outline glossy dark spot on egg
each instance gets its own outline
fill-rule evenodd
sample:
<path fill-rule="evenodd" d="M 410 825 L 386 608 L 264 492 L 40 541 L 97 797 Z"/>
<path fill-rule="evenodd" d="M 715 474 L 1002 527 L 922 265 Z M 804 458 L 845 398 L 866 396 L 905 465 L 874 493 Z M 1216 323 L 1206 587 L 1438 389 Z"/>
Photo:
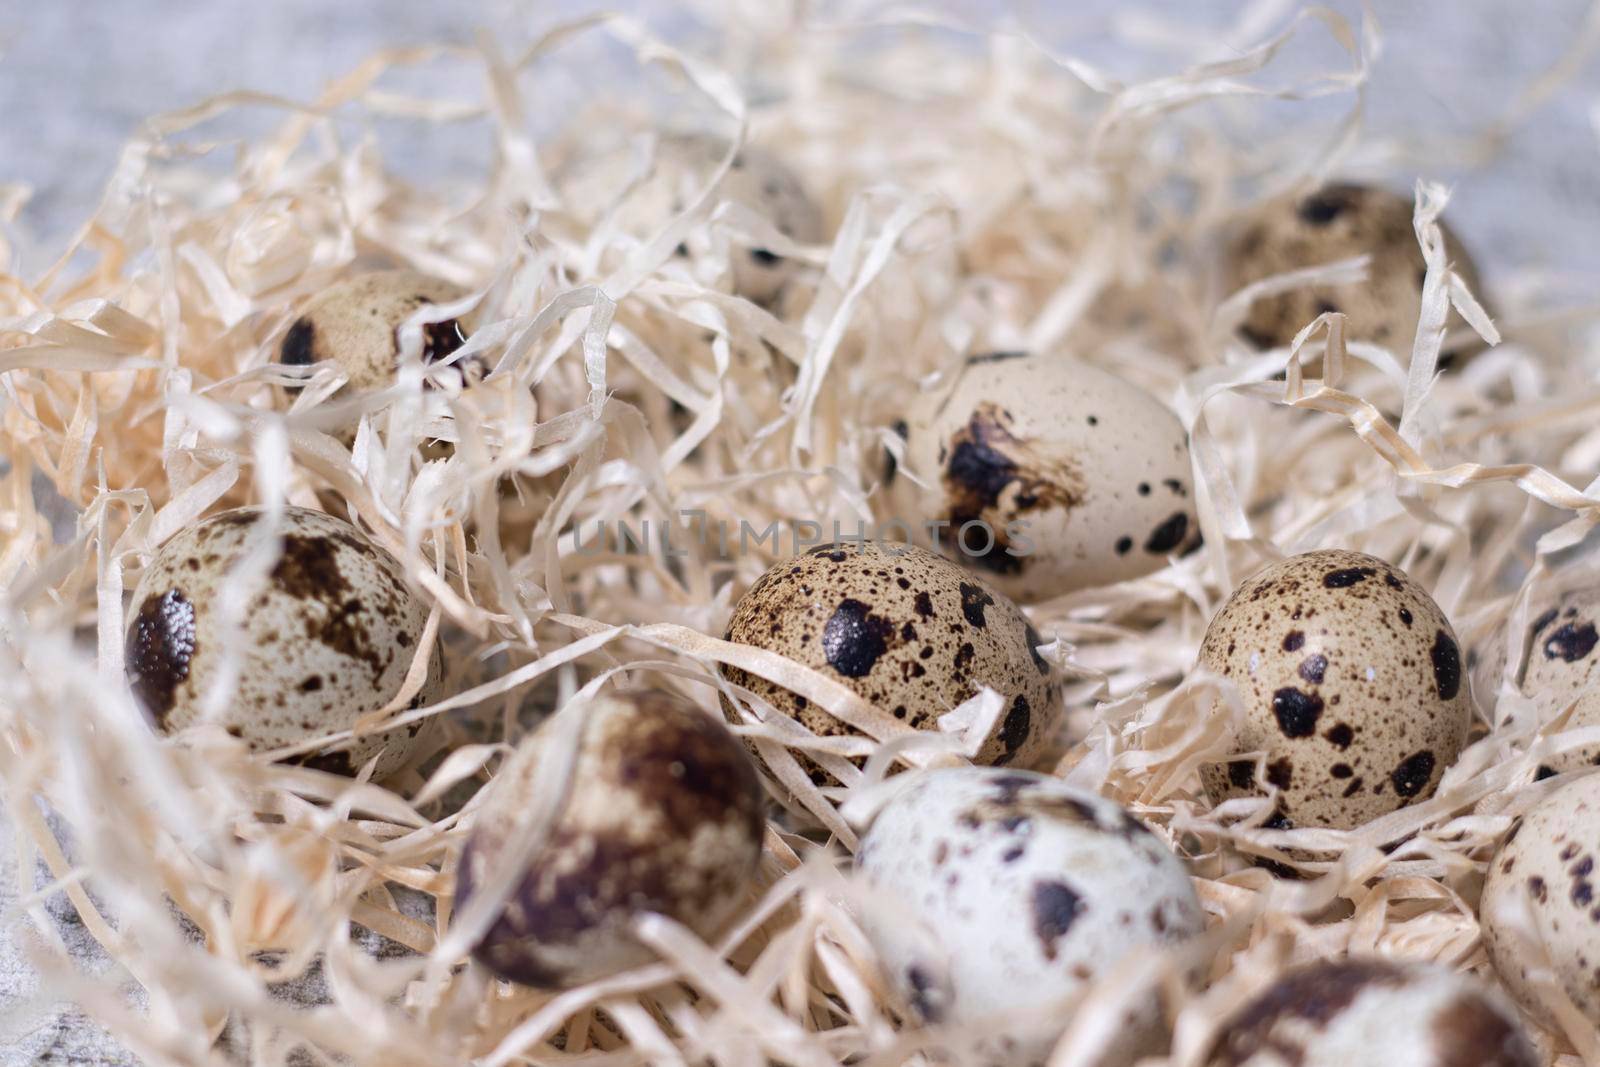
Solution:
<path fill-rule="evenodd" d="M 1324 702 L 1321 697 L 1292 687 L 1284 687 L 1275 691 L 1272 700 L 1273 711 L 1281 731 L 1286 737 L 1298 738 L 1311 736 L 1315 731 L 1318 720 L 1324 708 Z"/>
<path fill-rule="evenodd" d="M 1436 637 L 1430 653 L 1437 690 L 1442 700 L 1452 700 L 1459 691 L 1461 676 L 1460 658 L 1458 648 L 1453 638 L 1441 629 L 1436 632 Z"/>
<path fill-rule="evenodd" d="M 140 607 L 126 641 L 125 666 L 131 688 L 138 701 L 159 725 L 174 705 L 176 689 L 186 679 L 197 645 L 194 607 L 179 589 L 170 589 L 158 597 L 148 597 Z"/>
<path fill-rule="evenodd" d="M 825 624 L 822 641 L 828 664 L 846 677 L 860 677 L 868 674 L 885 650 L 893 628 L 889 621 L 871 614 L 869 606 L 855 598 L 845 598 L 838 606 Z"/>
<path fill-rule="evenodd" d="M 1398 794 L 1403 797 L 1415 797 L 1428 784 L 1437 763 L 1433 752 L 1424 750 L 1413 754 L 1401 763 L 1391 774 L 1391 779 Z"/>

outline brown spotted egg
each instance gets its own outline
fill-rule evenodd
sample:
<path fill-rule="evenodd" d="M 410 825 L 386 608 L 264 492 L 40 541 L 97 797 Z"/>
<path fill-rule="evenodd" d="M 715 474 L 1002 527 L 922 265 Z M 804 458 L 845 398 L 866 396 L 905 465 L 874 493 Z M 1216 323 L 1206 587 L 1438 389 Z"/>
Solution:
<path fill-rule="evenodd" d="M 424 305 L 452 302 L 466 296 L 468 291 L 451 283 L 410 270 L 387 270 L 362 273 L 336 283 L 312 299 L 289 327 L 280 345 L 279 362 L 288 365 L 308 365 L 332 360 L 345 375 L 350 387 L 360 390 L 381 388 L 392 384 L 399 357 L 398 328 Z M 456 319 L 422 325 L 422 358 L 425 364 L 444 360 L 462 346 L 470 327 Z"/>
<path fill-rule="evenodd" d="M 474 951 L 476 958 L 502 978 L 541 988 L 570 987 L 650 962 L 655 955 L 633 935 L 633 920 L 648 911 L 674 919 L 706 938 L 713 937 L 743 904 L 758 866 L 764 829 L 763 795 L 757 773 L 743 745 L 715 717 L 660 691 L 607 691 L 586 707 L 571 774 L 570 792 L 501 912 Z M 493 876 L 521 819 L 547 784 L 540 776 L 540 756 L 555 734 L 553 719 L 523 742 L 493 782 L 477 814 L 458 869 L 457 912 L 470 905 L 477 887 Z"/>
<path fill-rule="evenodd" d="M 1540 1062 L 1512 1007 L 1482 982 L 1435 965 L 1370 957 L 1318 962 L 1294 968 L 1276 979 L 1223 1025 L 1207 1067 L 1533 1067 Z"/>
<path fill-rule="evenodd" d="M 1600 854 L 1600 775 L 1590 774 L 1564 786 L 1539 803 L 1515 826 L 1489 868 L 1479 908 L 1483 939 L 1495 969 L 1510 991 L 1533 1016 L 1553 1025 L 1551 1014 L 1530 981 L 1530 962 L 1512 933 L 1525 908 L 1533 923 L 1532 935 L 1545 951 L 1554 974 L 1566 994 L 1593 1024 L 1600 1026 L 1600 880 L 1595 873 Z"/>
<path fill-rule="evenodd" d="M 1242 583 L 1210 622 L 1200 650 L 1198 665 L 1235 683 L 1245 704 L 1245 717 L 1233 746 L 1238 753 L 1265 751 L 1265 779 L 1280 790 L 1279 806 L 1270 825 L 1349 829 L 1429 796 L 1466 743 L 1470 710 L 1454 631 L 1430 595 L 1401 571 L 1376 557 L 1342 550 L 1319 550 L 1279 561 Z M 1233 797 L 1260 795 L 1253 759 L 1203 767 L 1204 786 L 1215 804 Z"/>
<path fill-rule="evenodd" d="M 769 650 L 830 675 L 913 728 L 936 731 L 938 718 L 987 686 L 1004 696 L 1008 706 L 996 729 L 977 755 L 979 763 L 1025 765 L 1036 759 L 1054 738 L 1060 699 L 1048 665 L 1036 650 L 1042 640 L 1015 604 L 975 576 L 931 552 L 911 546 L 863 542 L 820 546 L 770 568 L 736 604 L 725 639 Z M 850 734 L 851 728 L 792 692 L 735 668 L 723 668 L 727 679 L 751 690 L 819 736 Z M 796 757 L 818 784 L 834 784 L 834 778 L 798 751 Z"/>
<path fill-rule="evenodd" d="M 257 751 L 270 750 L 352 727 L 360 716 L 383 707 L 399 692 L 421 638 L 428 613 L 427 604 L 407 587 L 399 562 L 350 523 L 320 512 L 291 507 L 283 515 L 281 552 L 243 614 L 237 687 L 212 720 Z M 183 531 L 164 544 L 145 568 L 132 597 L 126 643 L 126 668 L 132 691 L 161 731 L 173 734 L 200 721 L 204 696 L 218 676 L 225 653 L 220 627 L 222 590 L 230 570 L 247 552 L 262 509 L 242 508 L 217 514 Z M 405 763 L 415 745 L 420 725 L 367 736 L 349 748 L 298 761 L 341 773 L 351 773 L 376 754 L 379 778 Z M 436 645 L 424 687 L 411 703 L 414 708 L 438 699 L 443 665 Z"/>
<path fill-rule="evenodd" d="M 712 137 L 676 136 L 663 139 L 657 146 L 649 173 L 625 193 L 612 222 L 639 240 L 651 237 L 698 197 L 727 149 Z M 745 145 L 735 157 L 714 199 L 732 201 L 764 217 L 779 233 L 801 244 L 819 244 L 826 236 L 822 211 L 796 174 L 780 157 L 756 145 Z M 799 272 L 797 263 L 766 248 L 735 246 L 730 250 L 733 291 L 755 302 L 771 305 Z M 607 159 L 579 172 L 570 183 L 580 202 L 594 199 L 604 204 L 609 198 L 604 192 L 621 174 L 629 174 L 634 163 L 631 157 L 623 161 Z M 686 259 L 699 251 L 692 238 L 677 248 L 677 255 Z"/>
<path fill-rule="evenodd" d="M 857 870 L 881 903 L 863 909 L 864 924 L 887 976 L 921 1020 L 959 1029 L 1010 1010 L 1024 1015 L 1005 1027 L 1006 1036 L 980 1050 L 998 1062 L 1019 1064 L 1042 1061 L 1069 1022 L 1072 999 L 1134 952 L 1173 946 L 1204 931 L 1205 917 L 1183 864 L 1158 837 L 1114 802 L 1036 773 L 970 767 L 917 772 L 875 816 L 857 854 Z M 1124 1021 L 1119 1063 L 1143 1050 L 1160 1018 L 1155 1006 Z"/>
<path fill-rule="evenodd" d="M 1537 703 L 1546 722 L 1576 700 L 1577 704 L 1567 722 L 1566 729 L 1600 725 L 1600 634 L 1595 625 L 1600 616 L 1600 586 L 1589 585 L 1569 590 L 1532 622 L 1519 682 L 1521 691 Z M 1547 761 L 1548 771 L 1561 772 L 1600 762 L 1600 744 L 1566 751 Z"/>
<path fill-rule="evenodd" d="M 981 572 L 997 588 L 1024 603 L 1148 574 L 1200 544 L 1187 435 L 1178 418 L 1150 394 L 1104 370 L 1060 355 L 1001 352 L 972 357 L 942 388 L 916 397 L 904 421 L 906 471 L 890 471 L 889 485 L 894 517 L 921 534 L 929 522 L 942 524 L 932 536 L 947 555 Z"/>
<path fill-rule="evenodd" d="M 1246 339 L 1263 349 L 1288 345 L 1300 330 L 1323 312 L 1343 312 L 1348 318 L 1348 338 L 1380 344 L 1407 358 L 1420 315 L 1425 261 L 1413 227 L 1413 198 L 1376 187 L 1337 182 L 1303 197 L 1278 199 L 1263 206 L 1244 222 L 1228 247 L 1225 268 L 1227 289 L 1231 292 L 1268 276 L 1370 254 L 1367 281 L 1344 285 L 1303 287 L 1255 301 L 1241 330 Z M 1449 263 L 1475 293 L 1481 292 L 1476 268 L 1453 233 L 1441 224 Z M 1472 355 L 1480 345 L 1475 341 L 1453 354 Z M 1452 330 L 1463 323 L 1453 310 L 1446 326 Z"/>

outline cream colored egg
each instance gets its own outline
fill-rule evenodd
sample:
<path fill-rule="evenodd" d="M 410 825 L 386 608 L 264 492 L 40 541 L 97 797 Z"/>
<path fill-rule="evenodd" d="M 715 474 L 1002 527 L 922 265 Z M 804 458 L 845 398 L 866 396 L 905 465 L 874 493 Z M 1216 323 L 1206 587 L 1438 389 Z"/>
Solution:
<path fill-rule="evenodd" d="M 630 188 L 626 183 L 637 164 L 632 153 L 602 159 L 577 169 L 566 183 L 568 200 L 591 222 L 605 219 L 640 241 L 652 237 L 699 197 L 726 151 L 725 144 L 708 136 L 671 136 L 658 142 L 649 170 Z M 745 145 L 734 159 L 713 200 L 737 203 L 764 218 L 777 232 L 801 244 L 817 244 L 826 238 L 822 212 L 795 172 L 775 154 L 759 146 Z M 772 304 L 799 272 L 799 264 L 768 249 L 736 244 L 729 250 L 733 292 L 761 304 Z M 697 236 L 679 246 L 677 254 L 685 259 L 704 251 Z"/>
<path fill-rule="evenodd" d="M 358 274 L 336 283 L 312 299 L 288 328 L 280 344 L 279 363 L 302 366 L 332 360 L 346 376 L 351 388 L 374 389 L 392 385 L 399 355 L 398 328 L 424 305 L 452 302 L 463 298 L 468 291 L 448 282 L 409 270 L 385 270 Z M 471 325 L 461 320 L 451 319 L 422 326 L 422 360 L 430 364 L 448 357 L 463 345 Z"/>
<path fill-rule="evenodd" d="M 261 752 L 350 728 L 360 716 L 383 707 L 400 691 L 423 633 L 429 607 L 407 586 L 399 562 L 350 523 L 316 511 L 288 507 L 283 520 L 281 552 L 243 614 L 238 685 L 212 721 Z M 174 734 L 201 721 L 202 701 L 220 671 L 225 651 L 220 619 L 223 582 L 250 547 L 261 509 L 243 508 L 216 515 L 184 530 L 164 544 L 145 568 L 131 599 L 125 664 L 133 692 L 160 730 Z M 351 774 L 376 754 L 378 778 L 404 764 L 415 746 L 421 725 L 365 736 L 348 748 L 300 760 L 327 770 Z M 415 707 L 439 699 L 443 665 L 436 645 L 424 686 L 409 705 Z"/>
<path fill-rule="evenodd" d="M 1425 263 L 1413 226 L 1413 198 L 1376 187 L 1336 182 L 1308 195 L 1270 201 L 1243 220 L 1227 249 L 1224 284 L 1229 292 L 1272 275 L 1370 254 L 1368 280 L 1345 285 L 1304 287 L 1255 301 L 1240 333 L 1262 349 L 1288 345 L 1300 330 L 1321 313 L 1339 311 L 1348 316 L 1348 338 L 1381 344 L 1407 359 L 1418 323 Z M 1482 292 L 1475 266 L 1453 233 L 1441 223 L 1449 263 L 1477 295 Z M 1461 358 L 1475 353 L 1482 345 L 1476 340 L 1451 353 Z M 1452 310 L 1447 327 L 1452 330 L 1465 324 Z"/>
<path fill-rule="evenodd" d="M 742 744 L 715 717 L 661 691 L 620 692 L 607 689 L 585 709 L 568 792 L 544 842 L 516 882 L 507 903 L 473 954 L 500 977 L 541 988 L 566 988 L 648 963 L 656 957 L 633 933 L 634 920 L 647 913 L 665 915 L 706 938 L 714 937 L 745 901 L 757 869 L 764 829 L 763 796 L 757 773 Z M 493 782 L 483 806 L 477 811 L 458 871 L 457 912 L 472 905 L 475 894 L 508 858 L 506 852 L 536 798 L 554 786 L 542 777 L 541 756 L 557 734 L 553 720 L 523 742 Z"/>
<path fill-rule="evenodd" d="M 1370 957 L 1311 963 L 1284 973 L 1223 1024 L 1207 1065 L 1213 1067 L 1538 1067 L 1540 1060 L 1510 1005 L 1480 980 L 1430 964 Z"/>
<path fill-rule="evenodd" d="M 1005 1012 L 1032 1013 L 1006 1023 L 1002 1038 L 981 1043 L 979 1052 L 994 1062 L 1019 1065 L 1040 1062 L 1071 1020 L 1072 999 L 1134 952 L 1176 945 L 1202 932 L 1205 918 L 1184 866 L 1160 839 L 1115 803 L 1044 775 L 987 768 L 958 768 L 919 772 L 873 819 L 856 858 L 860 877 L 877 891 L 879 906 L 864 911 L 865 924 L 887 976 L 924 1022 L 944 1024 L 959 1033 Z M 1127 1062 L 1155 1039 L 1160 1010 L 1154 1005 L 1121 1021 L 1122 1037 L 1111 1063 Z"/>
<path fill-rule="evenodd" d="M 1154 397 L 1110 373 L 1062 355 L 1002 352 L 973 357 L 939 389 L 916 397 L 904 418 L 906 469 L 889 472 L 891 514 L 1015 599 L 1027 602 L 1149 574 L 1200 544 L 1187 435 L 1178 419 Z M 927 523 L 942 524 L 929 534 Z"/>
<path fill-rule="evenodd" d="M 1039 757 L 1055 739 L 1061 699 L 1047 663 L 1036 651 L 1042 640 L 1015 604 L 972 574 L 921 548 L 865 542 L 821 546 L 771 567 L 736 604 L 725 639 L 767 649 L 828 674 L 904 723 L 919 729 L 937 730 L 939 718 L 987 686 L 1004 696 L 1008 707 L 977 757 L 981 763 L 1027 765 Z M 753 691 L 818 735 L 837 736 L 853 730 L 796 694 L 734 668 L 723 669 L 729 680 Z M 834 784 L 834 777 L 798 751 L 796 756 L 818 784 Z"/>
<path fill-rule="evenodd" d="M 1532 920 L 1532 940 L 1541 946 L 1563 990 L 1592 1023 L 1600 1027 L 1600 894 L 1597 890 L 1596 863 L 1600 855 L 1600 775 L 1587 775 L 1555 791 L 1517 824 L 1490 865 L 1479 908 L 1484 943 L 1500 977 L 1512 993 L 1533 1016 L 1554 1023 L 1530 977 L 1534 964 L 1513 932 L 1524 915 Z"/>
<path fill-rule="evenodd" d="M 1240 584 L 1209 625 L 1200 650 L 1199 666 L 1233 681 L 1245 701 L 1245 719 L 1232 747 L 1240 754 L 1265 751 L 1265 778 L 1281 791 L 1273 825 L 1352 828 L 1429 796 L 1466 744 L 1470 707 L 1454 631 L 1428 592 L 1396 568 L 1376 557 L 1340 550 L 1320 550 L 1278 561 Z M 1204 785 L 1213 802 L 1256 794 L 1254 761 L 1243 759 L 1202 768 Z"/>

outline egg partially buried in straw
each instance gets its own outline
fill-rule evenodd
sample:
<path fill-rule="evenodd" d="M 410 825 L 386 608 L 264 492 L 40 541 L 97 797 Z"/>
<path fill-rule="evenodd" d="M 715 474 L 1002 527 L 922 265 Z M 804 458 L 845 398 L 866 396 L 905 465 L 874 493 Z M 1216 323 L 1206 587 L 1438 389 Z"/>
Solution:
<path fill-rule="evenodd" d="M 1381 1064 L 1396 1067 L 1536 1067 L 1540 1062 L 1512 1007 L 1479 980 L 1434 965 L 1374 958 L 1316 962 L 1287 971 L 1224 1023 L 1207 1067 L 1352 1067 Z"/>
<path fill-rule="evenodd" d="M 1535 963 L 1512 930 L 1524 915 L 1532 919 L 1531 936 L 1542 948 L 1561 988 L 1593 1025 L 1600 1026 L 1600 880 L 1595 872 L 1600 853 L 1600 775 L 1590 774 L 1562 787 L 1538 804 L 1513 829 L 1489 867 L 1479 909 L 1484 942 L 1495 968 L 1511 992 L 1531 1014 L 1553 1026 L 1552 1014 L 1530 977 Z"/>
<path fill-rule="evenodd" d="M 1304 287 L 1256 300 L 1239 332 L 1262 349 L 1288 345 L 1301 328 L 1323 312 L 1343 312 L 1347 317 L 1348 338 L 1380 344 L 1402 355 L 1408 354 L 1418 324 L 1426 264 L 1413 225 L 1413 199 L 1378 187 L 1337 182 L 1303 197 L 1280 198 L 1263 205 L 1243 222 L 1227 250 L 1225 270 L 1228 291 L 1273 275 L 1370 254 L 1367 280 L 1358 283 Z M 1454 233 L 1440 221 L 1448 262 L 1475 294 L 1482 292 L 1476 268 Z M 1463 346 L 1441 353 L 1441 361 L 1477 353 L 1482 344 L 1475 339 Z M 1464 324 L 1452 310 L 1446 326 L 1452 329 Z"/>
<path fill-rule="evenodd" d="M 920 772 L 874 817 L 856 858 L 861 879 L 878 891 L 880 907 L 864 911 L 865 925 L 888 976 L 922 1020 L 960 1029 L 1007 1011 L 1035 1014 L 1006 1024 L 1004 1036 L 982 1043 L 982 1051 L 1002 1062 L 1020 1064 L 1041 1061 L 1070 1021 L 1071 998 L 1134 953 L 1178 944 L 1204 930 L 1204 916 L 1184 866 L 1155 834 L 1115 803 L 1044 775 L 987 768 L 957 768 Z M 1143 1050 L 1160 1022 L 1153 1001 L 1146 997 L 1145 1009 L 1122 1021 L 1116 1064 Z"/>
<path fill-rule="evenodd" d="M 1535 618 L 1529 629 L 1529 639 L 1519 684 L 1521 691 L 1535 701 L 1546 722 L 1577 701 L 1565 729 L 1600 725 L 1600 633 L 1596 626 L 1600 616 L 1600 586 L 1589 585 L 1569 590 Z M 1547 761 L 1542 769 L 1549 772 L 1561 772 L 1600 763 L 1600 743 L 1563 752 Z"/>
<path fill-rule="evenodd" d="M 1431 795 L 1466 743 L 1470 712 L 1454 630 L 1429 594 L 1401 571 L 1376 557 L 1342 550 L 1319 550 L 1276 562 L 1241 584 L 1211 621 L 1200 648 L 1199 665 L 1234 682 L 1243 698 L 1246 714 L 1233 746 L 1236 752 L 1266 751 L 1266 780 L 1280 790 L 1279 806 L 1270 825 L 1352 828 Z M 1252 759 L 1203 767 L 1204 785 L 1213 802 L 1258 794 Z"/>
<path fill-rule="evenodd" d="M 993 586 L 1025 603 L 1148 574 L 1200 544 L 1187 435 L 1177 417 L 1150 394 L 1104 370 L 1062 355 L 1002 352 L 972 357 L 941 389 L 917 396 L 904 418 L 905 466 L 923 485 L 895 470 L 888 476 L 893 516 L 921 533 L 929 522 L 940 524 L 935 538 L 946 555 L 982 573 Z"/>
<path fill-rule="evenodd" d="M 764 827 L 762 791 L 757 773 L 742 744 L 715 718 L 660 691 L 604 692 L 585 709 L 568 791 L 545 839 L 517 880 L 503 909 L 473 954 L 500 977 L 541 988 L 566 988 L 650 962 L 655 955 L 633 935 L 632 921 L 648 911 L 670 917 L 706 939 L 715 935 L 743 903 L 758 864 Z M 457 913 L 471 906 L 476 893 L 507 859 L 520 822 L 551 783 L 541 777 L 541 756 L 559 735 L 553 719 L 525 740 L 495 779 L 474 823 L 459 866 Z"/>
<path fill-rule="evenodd" d="M 467 295 L 467 289 L 408 269 L 364 272 L 335 283 L 312 299 L 288 328 L 280 345 L 279 363 L 297 366 L 333 361 L 345 375 L 350 386 L 358 390 L 382 388 L 392 384 L 399 357 L 398 328 L 424 305 L 453 302 Z M 441 361 L 455 353 L 465 342 L 470 327 L 460 319 L 449 319 L 422 325 L 422 358 L 425 364 Z"/>
<path fill-rule="evenodd" d="M 654 236 L 701 194 L 727 148 L 711 137 L 688 135 L 663 138 L 656 147 L 650 169 L 632 188 L 615 188 L 624 176 L 632 177 L 633 160 L 604 159 L 582 168 L 566 182 L 569 197 L 582 213 L 599 221 L 617 195 L 621 195 L 608 223 L 641 240 Z M 738 151 L 712 200 L 731 201 L 761 216 L 779 233 L 801 244 L 816 244 L 826 238 L 822 211 L 792 168 L 772 152 L 748 143 Z M 733 292 L 757 303 L 772 304 L 799 272 L 800 264 L 769 249 L 735 242 L 729 250 Z M 700 250 L 696 236 L 679 245 L 675 254 L 686 259 Z"/>
<path fill-rule="evenodd" d="M 291 506 L 283 517 L 281 553 L 242 615 L 238 685 L 213 721 L 257 751 L 271 750 L 352 727 L 360 716 L 383 707 L 399 692 L 423 634 L 429 607 L 407 587 L 399 561 L 349 523 L 323 513 Z M 263 510 L 243 508 L 215 515 L 183 531 L 164 544 L 145 568 L 131 600 L 125 664 L 133 693 L 161 731 L 173 734 L 200 721 L 202 703 L 226 656 L 221 621 L 223 587 L 231 569 L 246 554 Z M 348 748 L 299 761 L 347 774 L 378 754 L 375 774 L 381 777 L 407 762 L 422 727 L 417 725 L 365 736 Z M 414 708 L 438 699 L 443 665 L 436 645 L 423 688 L 410 703 Z"/>
<path fill-rule="evenodd" d="M 775 652 L 833 677 L 910 727 L 938 730 L 938 718 L 987 686 L 1004 696 L 1007 708 L 976 757 L 980 763 L 1025 765 L 1037 758 L 1054 738 L 1060 698 L 1046 662 L 1036 651 L 1042 640 L 1013 602 L 977 577 L 929 551 L 909 546 L 865 542 L 821 546 L 773 566 L 739 599 L 724 638 Z M 797 694 L 735 668 L 723 668 L 726 678 L 758 695 L 820 737 L 854 733 L 853 729 Z M 798 750 L 793 754 L 818 785 L 835 784 L 834 777 Z"/>

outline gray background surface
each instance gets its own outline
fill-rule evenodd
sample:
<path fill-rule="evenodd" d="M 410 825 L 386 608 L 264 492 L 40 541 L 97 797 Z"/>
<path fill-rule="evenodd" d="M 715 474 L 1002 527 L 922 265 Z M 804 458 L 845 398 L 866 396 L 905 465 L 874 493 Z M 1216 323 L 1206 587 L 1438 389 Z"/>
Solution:
<path fill-rule="evenodd" d="M 46 4 L 0 1 L 0 182 L 23 182 L 35 189 L 18 245 L 29 269 L 47 263 L 96 203 L 122 143 L 145 117 L 226 89 L 259 88 L 304 100 L 378 46 L 444 39 L 465 42 L 484 29 L 509 52 L 551 21 L 589 8 L 568 0 L 536 4 L 496 0 L 454 4 L 406 0 L 336 3 L 313 0 L 128 0 L 65 0 Z M 1580 0 L 1374 0 L 1387 44 L 1373 81 L 1368 127 L 1375 142 L 1390 138 L 1423 157 L 1396 169 L 1457 182 L 1452 218 L 1494 282 L 1517 272 L 1545 269 L 1562 275 L 1543 284 L 1577 298 L 1589 297 L 1600 269 L 1594 222 L 1600 215 L 1600 141 L 1590 118 L 1600 94 L 1600 64 L 1586 63 L 1575 83 L 1520 126 L 1490 165 L 1467 173 L 1418 136 L 1429 127 L 1464 136 L 1507 108 L 1519 90 L 1579 40 L 1590 4 Z M 1141 57 L 1110 45 L 1112 27 L 1149 11 L 1208 32 L 1229 24 L 1251 5 L 1240 0 L 1070 0 L 1041 2 L 1011 7 L 1061 49 L 1084 54 L 1127 75 L 1172 68 L 1178 52 L 1155 44 Z M 132 1063 L 80 1016 L 55 1010 L 38 992 L 8 929 L 0 930 L 0 1067 L 36 1063 Z M 392 162 L 445 174 L 476 165 L 478 158 L 464 143 L 413 149 Z M 670 4 L 622 4 L 671 34 L 692 28 L 696 16 Z M 51 908 L 63 937 L 97 959 L 69 907 Z M 8 911 L 15 873 L 5 868 L 10 849 L 0 849 L 0 911 Z M 975 1 L 927 5 L 970 16 L 994 18 L 989 4 Z M 1294 55 L 1307 62 L 1327 62 L 1338 54 L 1313 42 Z M 1331 7 L 1355 15 L 1356 3 L 1334 0 Z M 1280 107 L 1284 122 L 1301 113 Z"/>

